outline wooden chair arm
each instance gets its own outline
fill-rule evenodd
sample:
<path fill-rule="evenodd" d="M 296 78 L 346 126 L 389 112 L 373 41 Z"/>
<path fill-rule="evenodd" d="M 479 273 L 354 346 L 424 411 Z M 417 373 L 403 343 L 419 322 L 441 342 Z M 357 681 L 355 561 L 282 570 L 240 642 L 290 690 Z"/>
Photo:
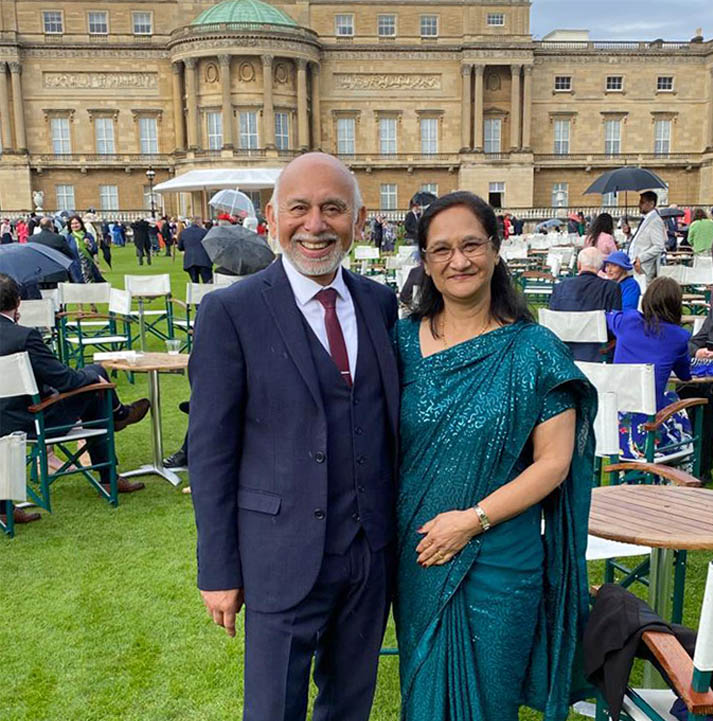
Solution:
<path fill-rule="evenodd" d="M 709 400 L 702 398 L 691 398 L 680 400 L 670 404 L 656 414 L 655 421 L 644 424 L 645 431 L 653 431 L 659 428 L 662 424 L 676 413 L 687 408 L 707 404 Z"/>
<path fill-rule="evenodd" d="M 699 487 L 702 485 L 700 480 L 680 469 L 665 465 L 635 461 L 610 465 L 604 468 L 606 473 L 613 472 L 639 471 L 659 476 L 670 481 L 676 486 L 691 487 Z"/>
<path fill-rule="evenodd" d="M 187 310 L 188 306 L 185 302 L 180 300 L 181 299 L 173 298 L 169 298 L 169 301 L 174 304 L 176 304 L 183 308 Z"/>
<path fill-rule="evenodd" d="M 112 383 L 99 383 L 97 382 L 71 391 L 51 396 L 38 404 L 32 405 L 28 407 L 28 411 L 32 413 L 38 413 L 42 411 L 46 408 L 64 399 L 80 394 L 88 392 L 110 390 L 116 388 L 116 385 Z"/>
<path fill-rule="evenodd" d="M 103 319 L 112 319 L 111 315 L 92 312 L 80 311 L 64 311 L 56 314 L 57 318 L 68 318 L 73 317 L 79 320 L 88 319 L 94 319 L 98 318 Z"/>
<path fill-rule="evenodd" d="M 704 715 L 713 713 L 713 691 L 697 692 L 691 688 L 691 682 L 693 671 L 693 662 L 676 638 L 672 634 L 656 631 L 645 631 L 642 636 L 642 640 L 663 669 L 671 682 L 675 692 L 683 701 L 691 714 Z"/>

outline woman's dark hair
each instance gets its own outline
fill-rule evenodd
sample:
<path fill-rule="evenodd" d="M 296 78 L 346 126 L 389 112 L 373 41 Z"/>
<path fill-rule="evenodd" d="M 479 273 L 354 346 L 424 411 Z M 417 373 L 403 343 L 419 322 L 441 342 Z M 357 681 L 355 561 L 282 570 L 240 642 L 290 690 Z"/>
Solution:
<path fill-rule="evenodd" d="M 660 330 L 660 324 L 663 322 L 680 325 L 682 313 L 682 288 L 674 279 L 667 277 L 656 277 L 648 287 L 642 299 L 642 309 L 646 330 L 658 334 Z"/>
<path fill-rule="evenodd" d="M 707 219 L 707 215 L 705 210 L 701 208 L 698 208 L 694 210 L 692 221 L 698 220 Z"/>
<path fill-rule="evenodd" d="M 454 207 L 462 206 L 471 211 L 481 224 L 491 241 L 496 252 L 500 250 L 501 240 L 498 230 L 498 222 L 492 207 L 481 198 L 468 191 L 456 191 L 440 197 L 428 206 L 418 222 L 417 240 L 421 258 L 425 262 L 426 256 L 425 252 L 430 224 L 439 213 Z M 495 266 L 491 284 L 491 316 L 502 325 L 520 321 L 535 322 L 523 296 L 516 290 L 505 261 L 501 259 Z M 426 274 L 420 291 L 418 300 L 410 318 L 416 322 L 428 317 L 430 324 L 430 328 L 434 338 L 439 336 L 435 321 L 436 316 L 443 310 L 444 304 L 443 298 L 430 276 Z"/>
<path fill-rule="evenodd" d="M 71 225 L 73 220 L 78 220 L 80 224 L 81 230 L 86 233 L 86 229 L 84 223 L 82 219 L 79 215 L 74 215 L 69 217 L 67 221 L 67 226 L 72 233 Z"/>
<path fill-rule="evenodd" d="M 596 247 L 598 238 L 601 233 L 606 233 L 613 236 L 614 232 L 614 224 L 612 216 L 608 213 L 605 212 L 598 215 L 591 225 L 585 245 Z"/>
<path fill-rule="evenodd" d="M 21 298 L 21 294 L 19 286 L 13 278 L 3 273 L 0 273 L 0 312 L 5 312 L 14 310 L 19 306 Z"/>

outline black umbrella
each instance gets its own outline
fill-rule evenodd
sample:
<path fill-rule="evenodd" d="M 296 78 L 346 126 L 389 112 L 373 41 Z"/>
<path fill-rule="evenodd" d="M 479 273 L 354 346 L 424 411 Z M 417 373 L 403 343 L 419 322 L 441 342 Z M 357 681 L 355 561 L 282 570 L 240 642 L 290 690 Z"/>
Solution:
<path fill-rule="evenodd" d="M 417 204 L 422 206 L 426 206 L 437 200 L 437 196 L 431 192 L 425 191 L 419 191 L 412 197 L 411 201 L 411 205 Z"/>
<path fill-rule="evenodd" d="M 605 173 L 592 183 L 588 189 L 583 192 L 587 194 L 605 194 L 623 191 L 637 191 L 658 188 L 667 189 L 666 183 L 657 175 L 649 170 L 632 166 L 624 166 Z"/>
<path fill-rule="evenodd" d="M 669 207 L 671 208 L 665 208 L 658 210 L 659 214 L 662 218 L 681 217 L 685 217 L 685 212 L 679 208 Z"/>
<path fill-rule="evenodd" d="M 41 282 L 47 277 L 67 271 L 73 261 L 62 253 L 39 243 L 28 242 L 24 244 L 10 244 L 0 246 L 0 272 L 7 274 L 21 284 L 28 284 Z"/>
<path fill-rule="evenodd" d="M 274 255 L 264 238 L 240 225 L 215 226 L 209 230 L 201 242 L 212 262 L 238 275 L 249 275 L 265 268 L 274 260 Z"/>

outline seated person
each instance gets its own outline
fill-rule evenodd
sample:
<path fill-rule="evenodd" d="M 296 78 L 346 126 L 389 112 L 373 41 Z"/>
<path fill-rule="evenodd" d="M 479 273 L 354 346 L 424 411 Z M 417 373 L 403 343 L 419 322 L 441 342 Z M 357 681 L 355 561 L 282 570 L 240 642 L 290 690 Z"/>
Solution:
<path fill-rule="evenodd" d="M 682 289 L 675 280 L 667 277 L 660 277 L 651 282 L 642 300 L 642 312 L 631 310 L 607 313 L 608 329 L 617 337 L 613 363 L 649 363 L 655 366 L 656 398 L 656 412 L 679 399 L 674 392 L 665 390 L 672 370 L 680 380 L 691 380 L 688 346 L 690 334 L 680 326 L 682 311 Z M 644 459 L 646 433 L 643 427 L 649 418 L 644 414 L 620 413 L 620 447 L 622 458 Z M 670 418 L 656 433 L 656 446 L 659 447 L 683 441 L 692 436 L 690 422 L 684 409 Z"/>
<path fill-rule="evenodd" d="M 74 370 L 60 362 L 46 345 L 36 329 L 19 325 L 20 289 L 14 279 L 0 272 L 0 356 L 23 352 L 28 352 L 37 386 L 43 400 L 57 392 L 62 393 L 96 383 L 109 383 L 106 371 L 100 365 L 89 365 L 81 369 Z M 73 423 L 80 419 L 89 421 L 104 417 L 105 396 L 98 392 L 79 394 L 63 400 L 47 408 L 44 413 L 46 426 L 58 426 Z M 17 396 L 0 400 L 0 437 L 21 430 L 31 435 L 35 430 L 34 415 L 26 409 L 32 403 L 28 397 Z M 114 431 L 121 431 L 127 426 L 143 419 L 149 409 L 149 400 L 141 399 L 129 405 L 122 404 L 112 390 Z M 93 465 L 108 461 L 108 449 L 106 436 L 86 440 L 87 446 Z M 144 483 L 133 483 L 119 476 L 118 481 L 119 492 L 126 493 L 143 489 Z M 25 514 L 19 509 L 15 509 L 15 522 L 27 522 L 28 515 L 38 518 L 39 514 Z M 101 483 L 109 490 L 109 470 L 104 468 L 99 470 Z M 4 504 L 1 505 L 0 514 L 5 514 Z"/>
<path fill-rule="evenodd" d="M 607 256 L 604 262 L 604 269 L 607 276 L 610 280 L 618 283 L 621 291 L 622 301 L 622 310 L 637 310 L 641 293 L 641 287 L 632 274 L 633 266 L 627 254 L 622 251 L 616 251 Z"/>
<path fill-rule="evenodd" d="M 597 276 L 603 265 L 603 256 L 596 247 L 588 247 L 581 250 L 577 258 L 578 275 L 563 281 L 555 285 L 550 299 L 549 308 L 556 311 L 583 311 L 602 310 L 607 311 L 620 310 L 622 306 L 621 292 L 617 283 Z M 575 360 L 594 362 L 602 361 L 602 344 L 594 342 L 577 343 L 566 343 L 572 351 Z"/>

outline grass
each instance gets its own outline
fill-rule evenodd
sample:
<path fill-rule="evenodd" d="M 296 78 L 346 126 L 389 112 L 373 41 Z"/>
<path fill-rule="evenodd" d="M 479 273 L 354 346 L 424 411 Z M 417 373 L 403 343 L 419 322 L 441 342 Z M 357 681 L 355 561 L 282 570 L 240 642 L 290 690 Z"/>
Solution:
<path fill-rule="evenodd" d="M 101 501 L 86 482 L 72 475 L 57 482 L 53 490 L 54 512 L 33 525 L 18 527 L 15 539 L 0 538 L 0 689 L 0 721 L 222 721 L 239 718 L 242 699 L 242 640 L 240 631 L 232 641 L 206 617 L 195 584 L 195 534 L 190 499 L 158 477 L 146 477 L 146 490 L 122 497 L 116 510 Z M 164 450 L 166 455 L 180 446 L 186 427 L 187 417 L 176 408 L 189 394 L 186 376 L 164 375 L 161 379 Z M 138 268 L 132 247 L 114 250 L 114 270 L 104 272 L 107 280 L 122 288 L 124 273 L 170 273 L 175 296 L 182 299 L 187 278 L 180 261 L 158 256 L 151 267 Z M 397 721 L 399 705 L 398 658 L 385 656 L 381 661 L 372 721 Z M 133 468 L 151 458 L 148 419 L 116 436 L 121 469 Z M 696 627 L 705 579 L 705 565 L 711 554 L 690 553 L 684 623 Z M 138 374 L 132 387 L 123 375 L 117 378 L 121 398 L 128 401 L 147 395 L 146 375 Z M 395 645 L 392 624 L 387 631 L 386 645 Z M 521 719 L 536 719 L 539 715 L 523 709 Z M 154 339 L 149 347 L 163 351 L 161 342 Z M 592 580 L 596 582 L 602 569 L 594 569 Z"/>

